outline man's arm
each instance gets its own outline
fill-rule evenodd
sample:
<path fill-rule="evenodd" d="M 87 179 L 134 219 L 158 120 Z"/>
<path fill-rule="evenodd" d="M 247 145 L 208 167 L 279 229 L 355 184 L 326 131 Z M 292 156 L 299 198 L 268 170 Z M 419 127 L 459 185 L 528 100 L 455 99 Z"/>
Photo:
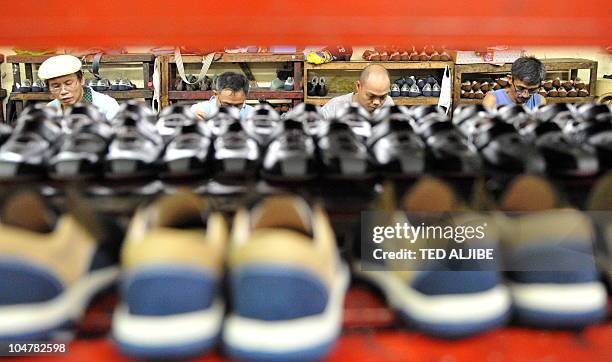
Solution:
<path fill-rule="evenodd" d="M 488 92 L 486 96 L 484 97 L 482 105 L 487 108 L 495 109 L 497 105 L 496 102 L 496 98 L 493 92 Z"/>

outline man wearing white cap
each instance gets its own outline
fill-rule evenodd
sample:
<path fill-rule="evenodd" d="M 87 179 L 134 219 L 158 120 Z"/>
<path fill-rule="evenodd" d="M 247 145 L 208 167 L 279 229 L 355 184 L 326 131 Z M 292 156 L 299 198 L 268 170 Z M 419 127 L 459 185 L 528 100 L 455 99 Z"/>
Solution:
<path fill-rule="evenodd" d="M 55 99 L 47 104 L 50 106 L 62 109 L 64 109 L 80 102 L 89 103 L 95 106 L 110 120 L 116 115 L 119 109 L 119 105 L 115 99 L 107 95 L 94 91 L 92 88 L 84 86 L 84 81 L 83 74 L 81 70 L 81 62 L 77 57 L 70 55 L 58 55 L 47 59 L 41 65 L 38 71 L 38 77 L 47 82 L 48 87 L 52 95 Z"/>

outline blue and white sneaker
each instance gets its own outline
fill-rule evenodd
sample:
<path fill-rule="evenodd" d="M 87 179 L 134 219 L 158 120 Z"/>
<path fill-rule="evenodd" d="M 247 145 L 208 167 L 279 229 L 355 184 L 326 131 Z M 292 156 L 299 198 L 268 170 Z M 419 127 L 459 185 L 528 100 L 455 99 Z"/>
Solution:
<path fill-rule="evenodd" d="M 224 315 L 224 304 L 220 293 L 223 263 L 228 231 L 223 216 L 216 212 L 212 212 L 206 202 L 193 194 L 180 191 L 172 195 L 164 196 L 152 204 L 137 211 L 131 222 L 122 252 L 121 302 L 115 311 L 113 318 L 112 335 L 123 353 L 141 358 L 185 358 L 199 355 L 214 347 L 218 340 Z"/>
<path fill-rule="evenodd" d="M 421 255 L 414 261 L 391 260 L 377 261 L 365 257 L 363 253 L 367 250 L 363 248 L 361 260 L 354 265 L 355 273 L 364 280 L 371 283 L 382 291 L 391 307 L 396 310 L 408 325 L 426 333 L 439 337 L 448 338 L 464 337 L 484 332 L 504 325 L 510 317 L 511 299 L 495 260 L 481 263 L 475 259 L 463 260 L 422 260 Z M 450 186 L 435 178 L 425 177 L 418 181 L 403 199 L 402 210 L 410 213 L 394 212 L 392 217 L 385 221 L 377 220 L 376 225 L 422 225 L 413 221 L 412 217 L 416 215 L 428 215 L 438 219 L 445 212 L 459 211 L 464 207 Z M 420 235 L 412 244 L 405 239 L 387 239 L 382 244 L 387 251 L 395 251 L 404 248 L 417 251 L 422 248 L 444 248 L 448 240 L 444 239 L 425 238 Z M 490 223 L 483 240 L 467 239 L 463 242 L 467 249 L 496 248 L 498 241 L 494 223 Z M 480 215 L 470 214 L 467 220 L 455 219 L 456 225 L 470 226 L 477 220 L 481 225 L 489 220 Z M 439 226 L 432 221 L 424 224 L 428 226 Z M 391 210 L 388 206 L 382 210 Z"/>
<path fill-rule="evenodd" d="M 320 206 L 312 208 L 301 198 L 290 196 L 274 196 L 265 199 L 249 211 L 242 209 L 236 215 L 232 231 L 232 243 L 229 254 L 229 277 L 231 289 L 232 310 L 226 320 L 223 335 L 223 342 L 230 356 L 242 360 L 318 360 L 326 356 L 334 345 L 341 332 L 344 296 L 349 282 L 348 268 L 340 261 L 334 234 L 327 216 Z"/>
<path fill-rule="evenodd" d="M 585 213 L 572 208 L 563 208 L 554 189 L 545 179 L 535 176 L 520 176 L 512 182 L 503 195 L 500 204 L 501 209 L 507 211 L 528 211 L 515 217 L 507 217 L 502 238 L 506 256 L 507 277 L 518 322 L 539 327 L 566 328 L 578 328 L 601 321 L 606 316 L 607 294 L 597 269 L 593 252 L 594 230 L 592 222 Z"/>
<path fill-rule="evenodd" d="M 30 341 L 54 340 L 56 336 L 64 338 L 69 327 L 81 318 L 92 299 L 97 295 L 112 286 L 119 274 L 117 249 L 110 241 L 95 237 L 93 232 L 80 221 L 84 215 L 68 212 L 61 214 L 52 209 L 39 194 L 34 192 L 20 192 L 7 200 L 2 210 L 0 228 L 0 341 Z"/>

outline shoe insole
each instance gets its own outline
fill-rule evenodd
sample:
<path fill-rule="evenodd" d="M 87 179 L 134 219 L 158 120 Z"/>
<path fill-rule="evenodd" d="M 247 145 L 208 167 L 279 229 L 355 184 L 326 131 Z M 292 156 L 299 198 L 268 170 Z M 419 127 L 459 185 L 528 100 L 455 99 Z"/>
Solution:
<path fill-rule="evenodd" d="M 53 213 L 48 207 L 42 197 L 32 192 L 22 192 L 8 199 L 3 208 L 0 217 L 0 221 L 5 224 L 41 233 L 48 233 L 53 231 L 55 222 Z"/>

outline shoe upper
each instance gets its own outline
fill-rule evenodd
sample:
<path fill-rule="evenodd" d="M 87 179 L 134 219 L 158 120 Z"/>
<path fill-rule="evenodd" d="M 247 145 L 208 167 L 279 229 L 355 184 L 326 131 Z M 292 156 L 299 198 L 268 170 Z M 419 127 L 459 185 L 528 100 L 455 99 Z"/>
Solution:
<path fill-rule="evenodd" d="M 249 210 L 245 208 L 238 211 L 234 220 L 231 245 L 228 258 L 232 291 L 234 312 L 242 317 L 266 320 L 284 320 L 305 317 L 325 312 L 339 267 L 339 257 L 337 251 L 335 237 L 327 216 L 320 206 L 310 207 L 303 199 L 294 196 L 280 195 L 265 198 Z"/>
<path fill-rule="evenodd" d="M 212 210 L 208 203 L 194 194 L 179 190 L 176 194 L 163 196 L 152 203 L 138 209 L 131 220 L 121 253 L 121 261 L 123 273 L 121 291 L 123 300 L 132 314 L 158 316 L 192 312 L 210 307 L 218 297 L 224 264 L 228 233 L 226 222 L 221 214 Z"/>
<path fill-rule="evenodd" d="M 17 125 L 11 136 L 0 148 L 0 161 L 8 163 L 18 163 L 42 166 L 52 154 L 54 154 L 62 138 L 62 128 L 55 112 L 47 107 L 34 107 L 23 112 L 17 120 Z"/>
<path fill-rule="evenodd" d="M 0 219 L 0 287 L 0 305 L 5 305 L 44 302 L 55 297 L 74 284 L 93 267 L 99 244 L 93 234 L 70 212 L 60 213 L 51 207 L 39 194 L 32 192 L 19 192 L 8 199 L 4 205 Z"/>

